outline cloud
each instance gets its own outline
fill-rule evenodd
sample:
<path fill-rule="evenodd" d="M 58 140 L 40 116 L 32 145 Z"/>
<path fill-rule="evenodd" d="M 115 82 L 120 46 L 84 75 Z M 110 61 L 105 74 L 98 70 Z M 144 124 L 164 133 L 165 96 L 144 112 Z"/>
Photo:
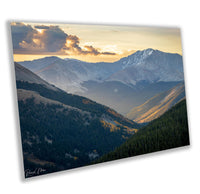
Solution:
<path fill-rule="evenodd" d="M 116 55 L 116 53 L 112 52 L 103 52 L 100 54 L 107 55 Z"/>
<path fill-rule="evenodd" d="M 33 28 L 31 25 L 27 25 L 23 23 L 12 23 L 11 25 L 11 29 L 13 44 L 14 54 L 63 54 L 70 55 L 68 54 L 77 55 L 115 55 L 115 53 L 109 52 L 101 52 L 99 48 L 95 48 L 91 45 L 85 45 L 81 47 L 80 44 L 80 40 L 78 36 L 74 35 L 69 35 L 62 30 L 59 26 L 52 25 L 48 26 L 44 25 L 35 25 Z"/>
<path fill-rule="evenodd" d="M 69 35 L 66 39 L 66 43 L 64 49 L 66 50 L 70 50 L 76 52 L 81 52 L 81 47 L 79 46 L 80 42 L 78 37 L 74 35 Z"/>
<path fill-rule="evenodd" d="M 13 44 L 14 53 L 29 54 L 35 54 L 58 53 L 62 54 L 62 49 L 65 45 L 67 36 L 69 36 L 66 33 L 57 26 L 46 26 L 42 25 L 34 26 L 34 29 L 31 25 L 27 25 L 22 23 L 12 23 L 11 25 L 11 29 Z"/>
<path fill-rule="evenodd" d="M 102 53 L 100 52 L 95 48 L 92 46 L 84 46 L 85 51 L 82 52 L 85 52 L 87 54 L 91 53 L 93 55 L 98 55 Z"/>
<path fill-rule="evenodd" d="M 66 44 L 64 49 L 72 53 L 80 55 L 96 55 L 94 56 L 99 55 L 115 55 L 115 53 L 107 52 L 100 52 L 99 49 L 95 48 L 94 47 L 90 45 L 86 45 L 82 47 L 80 47 L 80 41 L 78 37 L 74 35 L 69 35 L 66 40 Z"/>
<path fill-rule="evenodd" d="M 49 29 L 44 30 L 44 33 L 42 33 L 41 39 L 44 43 L 45 47 L 45 50 L 48 52 L 55 52 L 59 51 L 65 46 L 66 40 L 66 39 L 68 35 L 57 26 L 50 26 Z"/>
<path fill-rule="evenodd" d="M 41 25 L 37 25 L 35 26 L 34 27 L 34 28 L 41 29 L 49 29 L 49 26 Z"/>
<path fill-rule="evenodd" d="M 37 34 L 36 30 L 35 30 L 29 25 L 25 25 L 22 23 L 12 23 L 11 28 L 12 39 L 13 41 L 13 46 L 14 50 L 19 49 L 21 49 L 20 43 L 24 42 L 23 41 L 27 43 L 28 44 L 33 44 L 33 37 L 36 32 Z"/>

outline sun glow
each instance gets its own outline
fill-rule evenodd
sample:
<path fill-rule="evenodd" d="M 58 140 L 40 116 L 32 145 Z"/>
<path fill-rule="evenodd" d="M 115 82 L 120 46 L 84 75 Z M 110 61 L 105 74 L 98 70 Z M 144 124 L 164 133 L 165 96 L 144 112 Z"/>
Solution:
<path fill-rule="evenodd" d="M 45 29 L 37 29 L 38 33 L 42 34 L 44 30 Z"/>

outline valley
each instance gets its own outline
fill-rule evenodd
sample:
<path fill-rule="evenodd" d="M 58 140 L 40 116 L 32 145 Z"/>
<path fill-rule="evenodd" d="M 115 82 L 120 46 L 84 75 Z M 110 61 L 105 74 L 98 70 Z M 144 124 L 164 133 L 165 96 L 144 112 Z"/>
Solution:
<path fill-rule="evenodd" d="M 134 135 L 130 138 L 124 143 L 113 151 L 105 155 L 99 159 L 92 163 L 97 163 L 110 161 L 123 158 L 135 156 L 143 154 L 146 154 L 179 147 L 183 146 L 187 146 L 190 144 L 188 127 L 187 116 L 187 112 L 186 101 L 182 100 L 161 116 L 150 123 L 146 126 L 140 129 L 139 132 Z"/>
<path fill-rule="evenodd" d="M 18 62 L 23 66 L 36 74 L 46 81 L 69 93 L 75 94 L 89 98 L 92 100 L 110 107 L 114 109 L 124 116 L 129 113 L 131 109 L 144 103 L 151 98 L 160 93 L 168 90 L 172 88 L 183 81 L 184 78 L 183 73 L 183 64 L 181 55 L 162 52 L 157 50 L 147 49 L 142 51 L 138 51 L 129 56 L 112 63 L 99 62 L 95 63 L 90 63 L 74 59 L 63 59 L 56 57 L 48 57 L 31 61 Z"/>
<path fill-rule="evenodd" d="M 147 123 L 159 117 L 160 116 L 178 102 L 185 98 L 185 92 L 184 83 L 179 83 L 181 84 L 177 84 L 176 86 L 169 90 L 158 94 L 145 102 L 145 103 L 139 106 L 133 108 L 127 115 L 128 118 L 138 123 Z"/>
<path fill-rule="evenodd" d="M 190 144 L 187 139 L 182 142 L 182 132 L 179 128 L 184 122 L 184 130 L 185 138 L 188 138 L 186 118 L 185 114 L 180 113 L 181 118 L 178 117 L 179 111 L 176 107 L 182 106 L 182 111 L 186 110 L 184 103 L 185 92 L 183 72 L 182 55 L 166 53 L 157 50 L 147 49 L 142 51 L 138 51 L 131 55 L 112 63 L 90 63 L 81 61 L 74 59 L 62 59 L 54 56 L 30 61 L 15 63 L 16 80 L 21 131 L 25 173 L 25 177 L 37 176 L 26 172 L 31 172 L 35 169 L 45 169 L 40 174 L 50 173 L 75 168 L 109 160 L 181 146 Z M 167 114 L 169 118 L 173 117 L 178 119 L 177 124 L 173 121 L 167 126 L 168 119 L 165 119 Z M 159 134 L 159 141 L 163 142 L 157 145 L 156 134 Z M 162 141 L 172 141 L 170 145 Z M 162 140 L 166 133 L 166 139 Z M 129 146 L 124 149 L 124 145 Z"/>

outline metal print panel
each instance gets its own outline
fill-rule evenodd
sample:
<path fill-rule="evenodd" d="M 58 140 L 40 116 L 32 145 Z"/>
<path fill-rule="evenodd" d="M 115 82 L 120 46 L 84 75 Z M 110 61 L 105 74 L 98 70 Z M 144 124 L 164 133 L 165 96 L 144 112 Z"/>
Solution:
<path fill-rule="evenodd" d="M 189 139 L 186 104 L 180 29 L 174 28 L 131 26 L 117 26 L 41 23 L 11 22 L 14 63 L 15 69 L 20 123 L 24 165 L 24 173 L 26 178 L 113 160 L 164 150 L 189 145 Z"/>

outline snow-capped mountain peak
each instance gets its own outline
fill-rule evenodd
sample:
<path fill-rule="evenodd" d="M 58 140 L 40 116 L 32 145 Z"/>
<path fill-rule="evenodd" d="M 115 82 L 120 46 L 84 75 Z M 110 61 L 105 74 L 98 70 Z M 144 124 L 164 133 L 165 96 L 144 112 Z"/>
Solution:
<path fill-rule="evenodd" d="M 140 64 L 140 62 L 144 61 L 147 58 L 153 54 L 156 50 L 150 48 L 145 50 L 140 51 L 140 50 L 126 57 L 119 60 L 118 62 L 121 62 L 123 64 L 122 68 L 124 69 L 130 66 L 132 66 Z"/>
<path fill-rule="evenodd" d="M 115 63 L 120 63 L 122 66 L 122 70 L 119 71 L 110 76 L 108 80 L 122 81 L 121 82 L 129 84 L 136 83 L 140 81 L 154 82 L 165 81 L 179 81 L 183 80 L 183 67 L 182 56 L 177 54 L 167 53 L 157 50 L 151 49 L 147 49 L 142 51 L 138 51 L 127 57 L 121 59 L 117 62 Z"/>
<path fill-rule="evenodd" d="M 141 81 L 145 81 L 150 83 L 162 81 L 183 81 L 183 71 L 182 56 L 177 54 L 167 53 L 150 48 L 140 51 L 140 50 L 136 52 L 113 63 L 107 63 L 103 62 L 91 63 L 82 61 L 75 59 L 63 59 L 56 57 L 48 57 L 32 61 L 23 62 L 19 63 L 43 78 L 45 80 L 52 84 L 53 84 L 62 89 L 73 93 L 77 91 L 84 92 L 88 90 L 82 87 L 82 83 L 89 81 L 103 82 L 106 81 L 116 81 L 130 85 L 135 85 Z"/>

